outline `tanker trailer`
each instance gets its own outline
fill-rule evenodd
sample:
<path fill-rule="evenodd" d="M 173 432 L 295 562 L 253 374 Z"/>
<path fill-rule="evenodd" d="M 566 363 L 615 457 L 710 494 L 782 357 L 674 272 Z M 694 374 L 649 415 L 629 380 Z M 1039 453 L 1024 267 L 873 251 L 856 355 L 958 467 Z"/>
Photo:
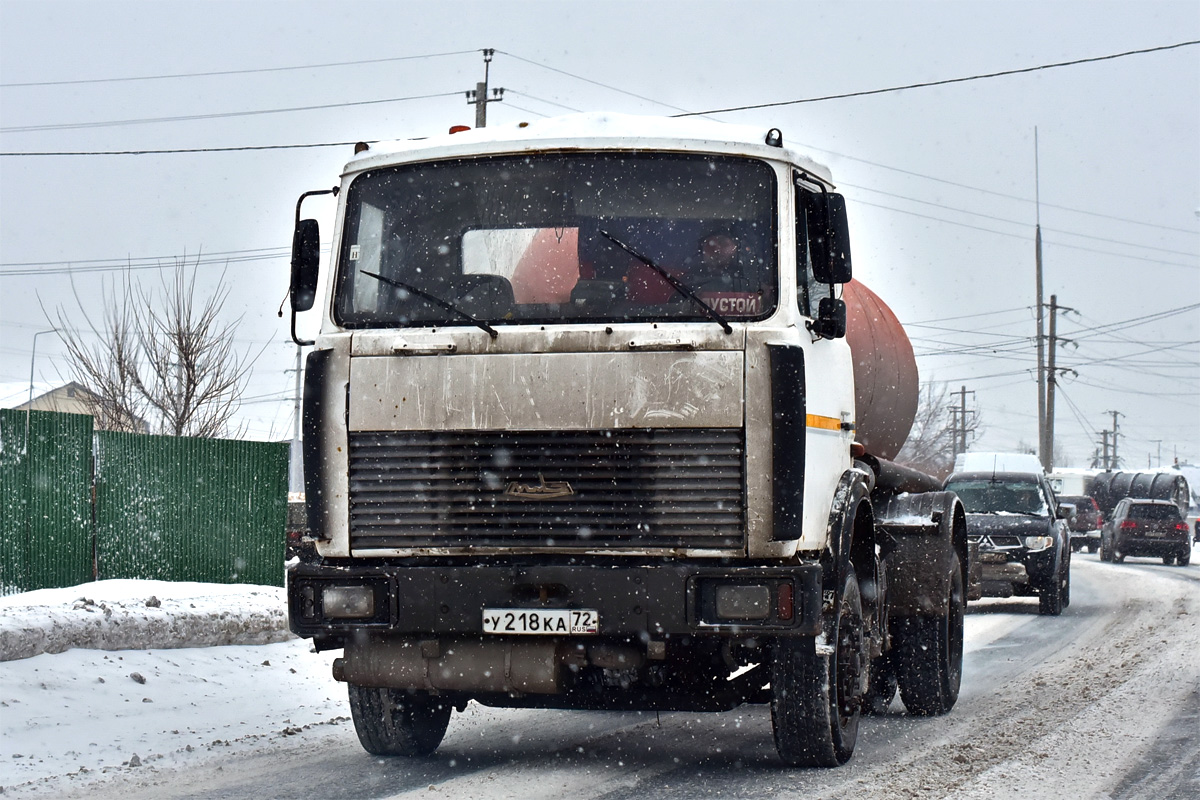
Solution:
<path fill-rule="evenodd" d="M 1178 506 L 1183 517 L 1187 518 L 1191 499 L 1188 481 L 1180 472 L 1163 470 L 1157 471 L 1123 472 L 1103 472 L 1094 476 L 1087 491 L 1096 501 L 1106 519 L 1118 502 L 1126 497 L 1144 499 L 1169 500 Z"/>
<path fill-rule="evenodd" d="M 290 626 L 320 649 L 342 648 L 333 676 L 347 684 L 352 715 L 363 748 L 374 754 L 413 756 L 436 750 L 455 710 L 471 702 L 507 707 L 724 711 L 749 702 L 770 706 L 776 750 L 788 765 L 837 766 L 853 754 L 862 714 L 887 706 L 896 691 L 911 714 L 946 714 L 956 701 L 961 673 L 967 554 L 963 506 L 933 479 L 892 464 L 916 406 L 916 370 L 904 331 L 878 298 L 852 281 L 846 208 L 826 169 L 784 145 L 782 132 L 702 121 L 587 114 L 365 147 L 344 169 L 315 349 L 308 357 L 304 391 L 304 477 L 313 550 L 287 570 Z M 292 324 L 316 303 L 320 238 L 316 220 L 303 220 L 297 205 L 292 273 Z"/>

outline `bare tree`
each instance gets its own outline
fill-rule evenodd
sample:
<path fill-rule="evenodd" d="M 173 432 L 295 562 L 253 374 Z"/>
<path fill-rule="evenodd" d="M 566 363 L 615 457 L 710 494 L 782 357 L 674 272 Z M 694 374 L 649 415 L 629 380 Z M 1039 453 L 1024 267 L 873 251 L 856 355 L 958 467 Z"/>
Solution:
<path fill-rule="evenodd" d="M 100 430 L 107 430 L 144 433 L 148 406 L 138 387 L 137 367 L 138 335 L 132 304 L 132 292 L 126 272 L 119 292 L 115 287 L 106 287 L 102 293 L 104 300 L 103 316 L 99 328 L 94 323 L 73 284 L 76 302 L 88 328 L 97 335 L 86 338 L 70 325 L 59 308 L 57 329 L 68 351 L 68 359 L 74 377 L 86 390 L 82 398 Z"/>
<path fill-rule="evenodd" d="M 946 384 L 926 384 L 920 396 L 916 415 L 909 435 L 896 459 L 900 463 L 941 478 L 946 477 L 952 471 L 958 444 L 958 436 L 962 433 L 956 411 Z M 979 414 L 972 414 L 965 420 L 966 438 L 973 439 L 980 429 Z"/>
<path fill-rule="evenodd" d="M 86 401 L 100 429 L 145 432 L 147 425 L 157 432 L 177 436 L 214 437 L 230 435 L 229 422 L 239 406 L 253 360 L 233 348 L 234 334 L 241 318 L 222 324 L 221 315 L 229 290 L 226 286 L 203 299 L 196 299 L 197 259 L 189 272 L 185 258 L 176 260 L 173 280 L 163 277 L 156 291 L 131 284 L 127 272 L 119 292 L 115 289 L 105 292 L 105 309 L 101 327 L 93 324 L 76 292 L 76 301 L 89 330 L 74 328 L 61 308 L 57 313 L 60 334 L 66 345 L 73 378 L 87 389 Z"/>

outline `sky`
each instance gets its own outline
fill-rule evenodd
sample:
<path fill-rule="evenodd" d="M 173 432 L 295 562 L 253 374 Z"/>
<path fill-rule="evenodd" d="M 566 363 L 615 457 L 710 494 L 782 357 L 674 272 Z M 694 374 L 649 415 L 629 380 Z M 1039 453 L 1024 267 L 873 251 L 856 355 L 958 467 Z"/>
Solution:
<path fill-rule="evenodd" d="M 1061 314 L 1056 429 L 1058 464 L 1085 467 L 1115 413 L 1126 466 L 1200 460 L 1200 45 L 1200 5 L 1195 2 L 900 2 L 878 3 L 658 2 L 80 2 L 0 0 L 0 385 L 18 388 L 30 379 L 52 383 L 70 379 L 62 343 L 44 331 L 63 316 L 82 329 L 125 275 L 151 288 L 170 278 L 180 259 L 195 267 L 201 293 L 229 289 L 225 318 L 240 321 L 235 344 L 255 361 L 239 419 L 250 437 L 284 439 L 292 434 L 296 350 L 277 311 L 285 295 L 295 201 L 303 191 L 334 186 L 355 142 L 428 136 L 475 119 L 463 93 L 484 78 L 483 48 L 494 48 L 489 85 L 506 91 L 487 111 L 490 127 L 575 111 L 669 114 L 804 100 L 1011 71 L 1191 42 L 1190 46 L 979 80 L 712 114 L 714 120 L 781 128 L 787 143 L 829 166 L 849 205 L 855 274 L 883 297 L 910 331 L 924 382 L 960 392 L 982 427 L 972 449 L 1011 450 L 1036 443 L 1034 230 L 1043 232 L 1044 297 L 1072 310 Z M 333 204 L 319 199 L 306 204 L 328 243 Z M 133 155 L 11 155 L 183 149 L 201 152 Z M 339 146 L 220 151 L 225 148 L 338 143 Z"/>

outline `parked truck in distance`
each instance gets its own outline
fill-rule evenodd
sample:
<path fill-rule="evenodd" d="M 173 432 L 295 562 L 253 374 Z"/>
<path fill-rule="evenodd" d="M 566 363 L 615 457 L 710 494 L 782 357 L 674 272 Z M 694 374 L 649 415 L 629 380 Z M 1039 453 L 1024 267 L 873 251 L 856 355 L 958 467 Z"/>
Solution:
<path fill-rule="evenodd" d="M 785 146 L 781 131 L 695 121 L 589 114 L 367 147 L 342 174 L 320 325 L 304 380 L 304 466 L 312 551 L 288 567 L 290 627 L 322 649 L 343 648 L 333 675 L 346 684 L 360 743 L 373 754 L 413 756 L 436 750 L 455 710 L 471 701 L 502 707 L 724 711 L 748 702 L 770 705 L 777 752 L 788 765 L 837 766 L 852 757 L 862 714 L 888 706 L 896 692 L 913 715 L 943 714 L 955 705 L 961 676 L 967 552 L 964 508 L 936 479 L 892 463 L 916 412 L 917 380 L 911 345 L 883 301 L 852 279 L 846 207 L 827 170 Z M 316 304 L 320 235 L 316 221 L 303 219 L 297 204 L 291 291 L 293 319 Z"/>

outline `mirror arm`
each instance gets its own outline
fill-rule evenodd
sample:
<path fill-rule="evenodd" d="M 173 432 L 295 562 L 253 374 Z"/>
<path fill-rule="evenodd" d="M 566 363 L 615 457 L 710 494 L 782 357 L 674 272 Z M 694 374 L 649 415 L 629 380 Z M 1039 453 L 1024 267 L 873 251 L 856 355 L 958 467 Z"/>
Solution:
<path fill-rule="evenodd" d="M 305 199 L 312 196 L 331 194 L 337 196 L 340 190 L 340 186 L 335 186 L 327 190 L 316 190 L 305 192 L 299 197 L 296 207 L 294 223 L 294 230 L 299 227 L 301 216 L 301 208 Z M 292 340 L 299 346 L 310 346 L 315 344 L 315 340 L 302 340 L 298 338 L 296 330 L 297 313 L 294 308 L 291 311 L 291 321 L 290 328 Z"/>

